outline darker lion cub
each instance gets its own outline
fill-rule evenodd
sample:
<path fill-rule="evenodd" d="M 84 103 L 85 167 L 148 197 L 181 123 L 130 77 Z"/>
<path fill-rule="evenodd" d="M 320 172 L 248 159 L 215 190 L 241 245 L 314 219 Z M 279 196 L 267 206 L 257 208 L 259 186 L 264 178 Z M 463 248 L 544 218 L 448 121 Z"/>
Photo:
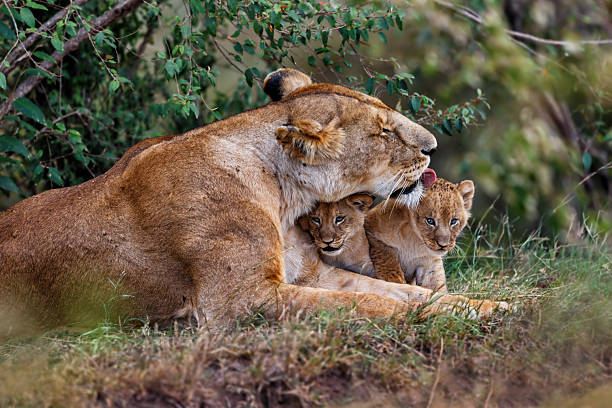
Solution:
<path fill-rule="evenodd" d="M 374 277 L 372 264 L 368 256 L 368 242 L 363 228 L 365 217 L 373 201 L 373 197 L 366 194 L 354 194 L 337 202 L 329 203 L 321 203 L 309 214 L 300 218 L 299 223 L 302 229 L 310 234 L 322 260 L 329 265 Z"/>

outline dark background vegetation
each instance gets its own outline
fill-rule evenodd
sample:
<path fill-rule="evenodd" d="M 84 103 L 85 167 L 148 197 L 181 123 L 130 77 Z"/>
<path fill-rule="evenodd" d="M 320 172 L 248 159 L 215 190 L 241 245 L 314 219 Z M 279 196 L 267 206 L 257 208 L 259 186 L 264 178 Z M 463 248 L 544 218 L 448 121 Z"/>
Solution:
<path fill-rule="evenodd" d="M 126 0 L 119 2 L 75 0 L 71 1 L 3 0 L 0 6 L 0 180 L 0 208 L 46 189 L 77 184 L 104 172 L 132 145 L 145 138 L 185 131 L 267 102 L 260 88 L 264 75 L 281 66 L 295 67 L 313 75 L 315 80 L 339 83 L 376 95 L 437 133 L 440 147 L 432 165 L 442 177 L 455 180 L 474 178 L 477 188 L 475 216 L 490 215 L 489 221 L 505 216 L 521 235 L 540 227 L 544 233 L 571 242 L 581 242 L 586 231 L 609 232 L 612 226 L 610 204 L 612 193 L 612 43 L 612 2 L 601 0 L 579 1 L 564 0 L 332 2 L 322 1 L 154 1 Z"/>

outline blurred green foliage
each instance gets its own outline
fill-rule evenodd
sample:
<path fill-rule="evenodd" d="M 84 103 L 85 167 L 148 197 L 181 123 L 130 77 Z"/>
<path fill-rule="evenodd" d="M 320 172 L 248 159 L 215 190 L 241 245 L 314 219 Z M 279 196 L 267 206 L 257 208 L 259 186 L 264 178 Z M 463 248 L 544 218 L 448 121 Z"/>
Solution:
<path fill-rule="evenodd" d="M 611 227 L 610 201 L 612 194 L 612 124 L 611 85 L 612 44 L 587 44 L 580 41 L 612 37 L 610 2 L 592 1 L 546 0 L 466 1 L 453 3 L 442 1 L 239 1 L 183 0 L 145 2 L 133 0 L 111 3 L 99 0 L 3 0 L 0 11 L 0 190 L 7 198 L 0 206 L 52 187 L 76 184 L 106 171 L 130 146 L 145 138 L 185 131 L 267 102 L 260 85 L 266 73 L 281 66 L 294 66 L 313 75 L 315 80 L 339 83 L 375 95 L 438 134 L 440 149 L 431 166 L 451 181 L 470 176 L 477 185 L 476 213 L 484 213 L 491 204 L 506 212 L 517 228 L 532 228 L 542 224 L 546 232 L 563 234 L 569 240 L 579 239 L 586 224 L 607 232 Z M 103 26 L 98 24 L 101 18 L 129 3 L 131 8 Z M 78 48 L 61 58 L 62 51 L 79 38 Z M 19 92 L 32 80 L 36 84 L 28 92 Z"/>

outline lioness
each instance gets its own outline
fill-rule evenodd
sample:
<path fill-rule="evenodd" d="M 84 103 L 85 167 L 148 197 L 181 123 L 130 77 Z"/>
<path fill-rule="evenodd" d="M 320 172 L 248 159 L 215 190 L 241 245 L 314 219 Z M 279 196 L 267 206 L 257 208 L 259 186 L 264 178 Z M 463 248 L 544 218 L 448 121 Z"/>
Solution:
<path fill-rule="evenodd" d="M 76 186 L 48 191 L 24 200 L 0 214 L 0 313 L 4 315 L 2 329 L 11 331 L 15 321 L 51 325 L 72 321 L 98 320 L 109 310 L 159 322 L 191 316 L 201 325 L 218 326 L 255 307 L 270 313 L 282 313 L 287 306 L 308 310 L 356 304 L 356 312 L 364 316 L 387 316 L 410 309 L 411 292 L 398 287 L 408 286 L 379 281 L 364 284 L 362 279 L 375 280 L 346 272 L 336 275 L 318 262 L 307 235 L 293 224 L 299 216 L 308 212 L 317 201 L 333 201 L 358 192 L 376 193 L 386 196 L 401 190 L 400 205 L 416 203 L 423 190 L 417 180 L 430 162 L 430 154 L 436 147 L 436 140 L 428 131 L 383 104 L 380 100 L 334 84 L 312 84 L 308 76 L 293 70 L 278 70 L 267 77 L 263 88 L 278 101 L 180 135 L 148 140 L 133 146 L 107 173 Z M 488 314 L 496 304 L 470 303 Z M 308 283 L 319 287 L 298 286 L 295 282 Z M 364 289 L 378 294 L 349 292 Z"/>

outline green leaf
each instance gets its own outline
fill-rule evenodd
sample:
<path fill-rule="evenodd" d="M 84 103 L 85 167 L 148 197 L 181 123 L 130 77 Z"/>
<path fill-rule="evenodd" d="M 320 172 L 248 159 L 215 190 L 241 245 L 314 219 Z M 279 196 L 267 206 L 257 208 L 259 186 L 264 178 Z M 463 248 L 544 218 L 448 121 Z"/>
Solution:
<path fill-rule="evenodd" d="M 112 80 L 114 81 L 111 81 L 109 87 L 111 94 L 115 92 L 119 87 L 120 86 L 120 82 L 116 80 Z"/>
<path fill-rule="evenodd" d="M 592 156 L 587 152 L 585 152 L 582 156 L 582 162 L 585 170 L 588 171 L 589 171 L 592 165 Z"/>
<path fill-rule="evenodd" d="M 322 31 L 321 32 L 321 40 L 324 46 L 327 47 L 329 35 L 329 30 L 324 30 Z"/>
<path fill-rule="evenodd" d="M 44 52 L 40 51 L 37 51 L 33 53 L 33 55 L 43 60 L 44 60 L 55 63 L 56 61 L 48 54 Z"/>
<path fill-rule="evenodd" d="M 206 28 L 209 34 L 213 35 L 211 36 L 216 36 L 216 19 L 213 17 L 208 17 L 205 22 Z"/>
<path fill-rule="evenodd" d="M 44 169 L 44 167 L 39 164 L 38 164 L 34 170 L 33 173 L 33 179 L 36 181 L 40 179 L 40 175 L 41 176 Z"/>
<path fill-rule="evenodd" d="M 307 60 L 308 60 L 308 64 L 313 67 L 316 67 L 316 61 L 315 57 L 311 55 L 312 56 L 309 56 Z"/>
<path fill-rule="evenodd" d="M 36 9 L 48 11 L 48 7 L 47 9 L 44 5 L 38 4 L 30 0 L 28 0 L 26 4 L 26 6 L 32 8 L 32 9 Z"/>
<path fill-rule="evenodd" d="M 380 17 L 380 18 L 376 20 L 376 26 L 384 30 L 389 30 L 389 26 L 387 22 L 384 17 Z"/>
<path fill-rule="evenodd" d="M 373 90 L 376 80 L 374 77 L 370 77 L 366 82 L 365 88 L 367 93 L 370 94 L 372 94 Z"/>
<path fill-rule="evenodd" d="M 421 103 L 421 97 L 417 96 L 413 96 L 415 97 L 410 98 L 410 102 L 412 110 L 415 113 L 419 111 Z"/>
<path fill-rule="evenodd" d="M 454 126 L 455 124 L 455 129 L 460 133 L 461 133 L 463 126 L 462 120 L 459 118 L 458 117 L 455 121 Z"/>
<path fill-rule="evenodd" d="M 36 23 L 35 19 L 30 9 L 26 7 L 23 7 L 20 11 L 20 15 L 23 21 L 30 27 L 34 27 Z"/>
<path fill-rule="evenodd" d="M 63 42 L 56 36 L 55 36 L 51 38 L 51 43 L 52 45 L 57 51 L 62 52 L 63 52 Z"/>
<path fill-rule="evenodd" d="M 442 129 L 450 136 L 452 136 L 452 125 L 451 121 L 447 118 L 448 119 L 444 119 L 442 123 Z"/>
<path fill-rule="evenodd" d="M 44 115 L 38 106 L 31 101 L 25 97 L 19 97 L 14 102 L 14 107 L 20 112 L 26 116 L 41 124 L 45 125 L 45 119 Z"/>
<path fill-rule="evenodd" d="M 167 61 L 165 65 L 165 69 L 167 73 L 170 77 L 174 76 L 176 65 L 175 63 L 171 61 Z"/>
<path fill-rule="evenodd" d="M 27 158 L 29 155 L 28 151 L 20 140 L 12 136 L 2 135 L 0 138 L 0 151 L 6 152 L 7 151 L 11 151 L 19 154 Z"/>
<path fill-rule="evenodd" d="M 10 191 L 19 193 L 20 191 L 19 189 L 12 180 L 8 177 L 0 175 L 0 188 L 1 188 L 7 191 Z"/>
<path fill-rule="evenodd" d="M 59 172 L 56 168 L 51 167 L 47 170 L 49 171 L 48 175 L 52 182 L 57 185 L 62 186 L 64 185 L 64 181 L 63 181 Z"/>
<path fill-rule="evenodd" d="M 54 77 L 47 72 L 40 69 L 34 68 L 29 68 L 24 71 L 25 74 L 37 76 L 42 76 L 48 79 L 54 80 Z"/>
<path fill-rule="evenodd" d="M 387 42 L 387 38 L 385 34 L 381 32 L 379 32 L 377 33 L 384 45 L 385 44 L 386 46 Z"/>
<path fill-rule="evenodd" d="M 253 72 L 250 68 L 245 71 L 245 75 L 248 86 L 251 87 L 253 86 Z"/>
<path fill-rule="evenodd" d="M 0 88 L 4 90 L 6 90 L 6 88 L 7 84 L 5 75 L 2 73 L 0 73 Z"/>
<path fill-rule="evenodd" d="M 16 39 L 16 36 L 12 29 L 5 24 L 1 22 L 0 23 L 0 35 L 4 38 L 9 41 L 12 41 Z"/>

